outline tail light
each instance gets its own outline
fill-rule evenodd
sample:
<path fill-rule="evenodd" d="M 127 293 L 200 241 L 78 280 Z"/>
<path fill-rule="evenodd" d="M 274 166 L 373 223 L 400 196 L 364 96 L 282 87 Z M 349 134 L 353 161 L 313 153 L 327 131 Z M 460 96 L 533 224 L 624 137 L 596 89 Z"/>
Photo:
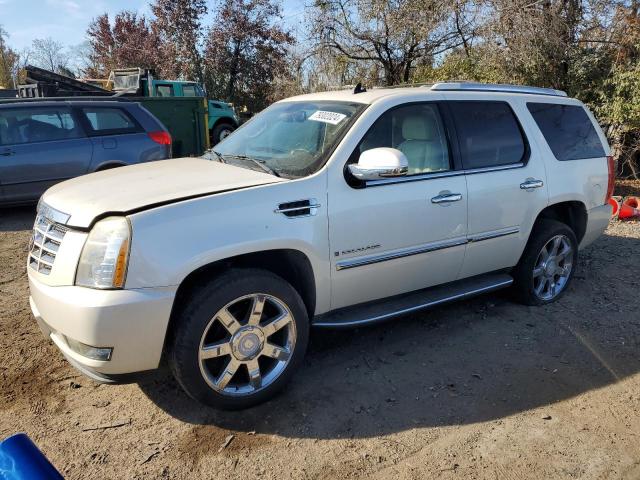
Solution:
<path fill-rule="evenodd" d="M 612 196 L 614 192 L 615 182 L 615 168 L 614 159 L 612 155 L 607 156 L 608 176 L 608 182 L 607 191 L 605 199 L 606 204 Z"/>
<path fill-rule="evenodd" d="M 148 136 L 155 142 L 162 145 L 172 145 L 172 140 L 171 136 L 168 132 L 164 131 L 155 131 L 150 133 L 149 131 Z"/>

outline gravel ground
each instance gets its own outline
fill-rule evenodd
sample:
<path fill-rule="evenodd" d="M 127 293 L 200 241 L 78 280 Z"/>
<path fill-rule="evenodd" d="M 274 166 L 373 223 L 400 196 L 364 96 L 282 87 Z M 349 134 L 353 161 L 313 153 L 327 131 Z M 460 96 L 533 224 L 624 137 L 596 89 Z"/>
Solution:
<path fill-rule="evenodd" d="M 593 479 L 640 479 L 640 222 L 612 222 L 604 237 L 582 253 L 574 281 L 561 301 L 544 307 L 524 307 L 513 302 L 508 291 L 488 295 L 375 327 L 351 331 L 314 332 L 306 362 L 286 392 L 271 402 L 248 411 L 229 413 L 206 409 L 187 398 L 165 371 L 136 384 L 115 386 L 97 384 L 75 372 L 40 332 L 30 314 L 24 257 L 33 217 L 32 208 L 0 211 L 0 370 L 2 377 L 0 404 L 0 438 L 25 430 L 67 478 L 268 478 L 431 478 L 510 479 L 570 478 Z"/>

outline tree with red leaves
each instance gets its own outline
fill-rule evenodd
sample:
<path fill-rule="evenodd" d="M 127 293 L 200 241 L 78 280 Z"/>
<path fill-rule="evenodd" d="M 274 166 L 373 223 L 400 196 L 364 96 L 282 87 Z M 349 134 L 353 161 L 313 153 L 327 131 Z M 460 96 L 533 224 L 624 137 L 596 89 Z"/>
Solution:
<path fill-rule="evenodd" d="M 159 53 L 162 60 L 163 70 L 167 77 L 203 82 L 202 58 L 199 47 L 202 32 L 201 17 L 207 13 L 206 0 L 155 0 L 151 6 L 154 17 L 153 26 L 161 37 Z"/>
<path fill-rule="evenodd" d="M 107 14 L 101 15 L 92 21 L 87 31 L 90 46 L 89 65 L 85 73 L 91 77 L 106 78 L 112 69 L 132 67 L 152 68 L 161 73 L 164 69 L 158 54 L 160 46 L 160 38 L 152 23 L 147 21 L 145 17 L 129 11 L 123 11 L 116 15 L 112 25 Z"/>
<path fill-rule="evenodd" d="M 281 29 L 282 15 L 280 4 L 272 0 L 223 0 L 217 11 L 212 25 L 208 31 L 205 43 L 204 57 L 206 86 L 209 94 L 217 98 L 222 98 L 239 106 L 246 106 L 251 112 L 260 110 L 272 102 L 273 83 L 275 78 L 288 73 L 287 56 L 289 47 L 296 42 L 288 31 Z"/>

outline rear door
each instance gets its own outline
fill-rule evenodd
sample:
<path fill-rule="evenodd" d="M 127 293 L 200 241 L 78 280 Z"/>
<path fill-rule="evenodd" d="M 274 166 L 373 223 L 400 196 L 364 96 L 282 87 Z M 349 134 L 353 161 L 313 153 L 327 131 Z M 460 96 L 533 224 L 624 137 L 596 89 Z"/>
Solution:
<path fill-rule="evenodd" d="M 124 107 L 95 105 L 79 107 L 79 113 L 85 121 L 86 127 L 94 147 L 91 168 L 93 170 L 106 166 L 128 164 L 158 159 L 158 152 L 163 149 L 150 139 L 142 126 Z"/>
<path fill-rule="evenodd" d="M 453 121 L 467 184 L 468 196 L 468 243 L 464 262 L 461 273 L 462 278 L 514 266 L 518 261 L 537 215 L 548 204 L 548 197 L 544 162 L 537 150 L 531 148 L 524 129 L 518 118 L 523 112 L 516 113 L 515 109 L 525 109 L 524 104 L 520 105 L 497 100 L 466 100 L 446 102 Z"/>
<path fill-rule="evenodd" d="M 0 183 L 3 189 L 4 200 L 8 202 L 25 202 L 37 200 L 44 191 L 55 183 L 84 174 L 88 171 L 92 154 L 92 145 L 72 110 L 62 103 L 60 106 L 35 106 L 0 109 Z"/>

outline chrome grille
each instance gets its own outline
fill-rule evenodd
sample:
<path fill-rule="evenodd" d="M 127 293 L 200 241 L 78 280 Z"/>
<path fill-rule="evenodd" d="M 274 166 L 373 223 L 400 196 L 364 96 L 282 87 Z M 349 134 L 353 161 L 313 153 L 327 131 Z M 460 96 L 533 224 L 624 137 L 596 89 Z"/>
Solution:
<path fill-rule="evenodd" d="M 29 266 L 38 272 L 46 275 L 50 274 L 54 264 L 57 253 L 68 228 L 62 225 L 58 224 L 46 217 L 39 211 L 35 221 L 32 239 L 29 251 Z"/>

